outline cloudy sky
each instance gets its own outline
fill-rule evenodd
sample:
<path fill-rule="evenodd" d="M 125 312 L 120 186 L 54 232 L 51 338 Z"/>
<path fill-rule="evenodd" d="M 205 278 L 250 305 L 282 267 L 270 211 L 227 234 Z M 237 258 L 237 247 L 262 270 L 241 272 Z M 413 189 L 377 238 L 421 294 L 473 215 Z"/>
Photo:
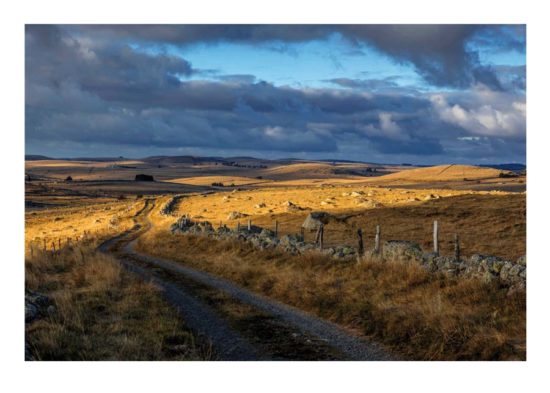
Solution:
<path fill-rule="evenodd" d="M 515 25 L 181 25 L 58 25 L 27 25 L 25 34 L 26 64 L 26 153 L 58 157 L 97 156 L 203 155 L 345 159 L 375 162 L 408 162 L 421 164 L 525 162 L 526 124 L 525 85 L 526 81 L 525 26 Z"/>

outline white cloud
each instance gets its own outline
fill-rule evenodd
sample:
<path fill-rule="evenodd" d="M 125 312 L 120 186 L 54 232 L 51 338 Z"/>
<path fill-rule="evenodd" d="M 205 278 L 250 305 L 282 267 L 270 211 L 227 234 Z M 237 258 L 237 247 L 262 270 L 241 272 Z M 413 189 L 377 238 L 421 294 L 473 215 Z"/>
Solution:
<path fill-rule="evenodd" d="M 441 94 L 434 95 L 430 97 L 435 112 L 442 121 L 459 126 L 474 135 L 488 136 L 511 137 L 525 135 L 525 104 L 518 101 L 510 101 L 506 102 L 497 94 L 493 93 L 491 94 L 481 94 L 476 97 L 470 102 L 470 107 L 463 103 L 459 104 L 457 103 L 451 104 L 445 95 Z"/>

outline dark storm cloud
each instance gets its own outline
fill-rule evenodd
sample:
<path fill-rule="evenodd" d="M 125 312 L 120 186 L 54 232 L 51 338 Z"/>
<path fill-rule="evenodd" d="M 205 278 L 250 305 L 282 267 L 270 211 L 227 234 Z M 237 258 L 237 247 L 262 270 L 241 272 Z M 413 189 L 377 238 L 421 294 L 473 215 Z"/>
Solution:
<path fill-rule="evenodd" d="M 525 52 L 525 30 L 523 26 L 447 25 L 203 25 L 169 26 L 136 25 L 95 26 L 67 27 L 76 32 L 81 31 L 109 40 L 113 35 L 124 39 L 153 44 L 166 43 L 177 45 L 186 45 L 201 42 L 218 42 L 225 41 L 249 43 L 280 42 L 302 42 L 317 39 L 323 39 L 337 32 L 353 43 L 369 45 L 390 56 L 396 61 L 411 63 L 426 81 L 438 86 L 467 87 L 476 82 L 484 84 L 491 88 L 502 89 L 491 68 L 480 64 L 477 49 L 468 44 L 473 41 L 479 46 L 494 49 L 496 44 L 500 48 L 506 48 Z"/>
<path fill-rule="evenodd" d="M 207 28 L 203 26 L 120 27 L 106 26 L 26 26 L 26 137 L 28 146 L 36 150 L 46 143 L 71 143 L 87 147 L 95 144 L 124 147 L 173 149 L 181 147 L 230 151 L 251 151 L 318 154 L 342 154 L 341 146 L 351 146 L 365 154 L 433 156 L 447 154 L 465 157 L 469 147 L 476 143 L 487 148 L 486 152 L 496 157 L 500 154 L 515 154 L 525 148 L 525 96 L 515 91 L 525 82 L 525 68 L 501 67 L 482 71 L 464 59 L 463 42 L 479 27 L 455 28 L 446 44 L 431 42 L 433 34 L 446 36 L 437 30 L 411 30 L 403 43 L 390 44 L 404 32 L 355 26 L 252 26 Z M 437 78 L 443 68 L 451 71 L 453 83 L 475 79 L 483 85 L 467 91 L 441 93 L 425 93 L 399 86 L 395 78 L 358 80 L 338 77 L 329 81 L 342 88 L 305 88 L 279 87 L 246 74 L 226 75 L 211 70 L 209 80 L 187 80 L 188 76 L 201 76 L 206 70 L 195 70 L 187 60 L 158 51 L 137 50 L 132 41 L 186 43 L 223 40 L 262 42 L 275 39 L 286 42 L 301 41 L 322 37 L 338 30 L 351 40 L 366 41 L 397 58 L 427 70 L 439 61 L 441 69 L 426 72 L 426 79 Z M 411 52 L 409 46 L 415 46 L 427 56 L 422 58 Z M 422 49 L 421 41 L 437 47 Z M 471 150 L 483 155 L 482 146 Z M 505 141 L 515 141 L 512 149 Z"/>
<path fill-rule="evenodd" d="M 191 65 L 186 61 L 178 57 L 166 55 L 151 56 L 135 51 L 129 46 L 123 43 L 112 42 L 99 45 L 86 39 L 82 40 L 76 39 L 55 26 L 42 26 L 28 25 L 26 29 L 26 77 L 28 81 L 36 80 L 41 83 L 58 84 L 64 81 L 76 81 L 86 89 L 97 91 L 102 90 L 109 91 L 121 88 L 132 89 L 134 93 L 146 92 L 150 89 L 177 86 L 179 82 L 178 75 L 190 75 L 192 71 Z"/>

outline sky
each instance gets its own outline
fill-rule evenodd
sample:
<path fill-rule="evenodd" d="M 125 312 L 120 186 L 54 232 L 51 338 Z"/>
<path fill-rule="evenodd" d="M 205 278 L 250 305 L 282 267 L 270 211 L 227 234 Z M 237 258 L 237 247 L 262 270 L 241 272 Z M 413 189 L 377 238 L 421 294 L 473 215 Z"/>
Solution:
<path fill-rule="evenodd" d="M 524 25 L 26 25 L 25 36 L 25 152 L 53 157 L 145 157 L 155 155 L 248 156 L 267 158 L 340 159 L 370 162 L 427 164 L 460 163 L 472 164 L 526 162 L 526 34 Z"/>

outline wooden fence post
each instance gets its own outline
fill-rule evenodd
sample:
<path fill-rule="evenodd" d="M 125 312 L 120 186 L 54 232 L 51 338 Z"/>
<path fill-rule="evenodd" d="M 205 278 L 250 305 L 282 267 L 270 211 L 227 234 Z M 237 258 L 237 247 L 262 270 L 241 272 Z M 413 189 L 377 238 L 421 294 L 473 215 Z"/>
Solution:
<path fill-rule="evenodd" d="M 375 242 L 375 248 L 374 250 L 375 254 L 379 254 L 380 252 L 380 225 L 376 225 Z"/>
<path fill-rule="evenodd" d="M 251 219 L 248 219 L 248 223 L 247 228 L 250 233 L 251 230 Z"/>
<path fill-rule="evenodd" d="M 438 222 L 436 219 L 433 224 L 433 240 L 434 254 L 437 256 L 439 256 L 439 252 L 438 233 Z"/>
<path fill-rule="evenodd" d="M 305 242 L 305 231 L 304 227 L 301 227 L 300 230 L 300 234 L 303 242 L 304 240 Z"/>
<path fill-rule="evenodd" d="M 454 251 L 455 261 L 460 261 L 460 250 L 459 239 L 458 234 L 455 233 L 454 238 Z"/>
<path fill-rule="evenodd" d="M 319 242 L 319 249 L 320 251 L 323 249 L 324 227 L 324 226 L 321 222 L 320 226 L 319 231 L 320 229 Z"/>
<path fill-rule="evenodd" d="M 44 237 L 43 242 L 43 248 L 45 252 L 46 250 L 46 240 Z"/>
<path fill-rule="evenodd" d="M 279 221 L 275 220 L 275 238 L 279 237 L 278 236 L 278 222 Z"/>
<path fill-rule="evenodd" d="M 240 232 L 240 222 L 238 222 L 237 225 L 237 232 Z"/>
<path fill-rule="evenodd" d="M 358 242 L 358 254 L 359 256 L 363 256 L 364 254 L 364 249 L 362 231 L 360 227 L 358 230 L 357 228 Z"/>
<path fill-rule="evenodd" d="M 62 239 L 58 238 L 58 249 L 61 249 L 61 240 Z"/>
<path fill-rule="evenodd" d="M 52 251 L 55 252 L 55 243 L 56 242 L 52 241 Z"/>

